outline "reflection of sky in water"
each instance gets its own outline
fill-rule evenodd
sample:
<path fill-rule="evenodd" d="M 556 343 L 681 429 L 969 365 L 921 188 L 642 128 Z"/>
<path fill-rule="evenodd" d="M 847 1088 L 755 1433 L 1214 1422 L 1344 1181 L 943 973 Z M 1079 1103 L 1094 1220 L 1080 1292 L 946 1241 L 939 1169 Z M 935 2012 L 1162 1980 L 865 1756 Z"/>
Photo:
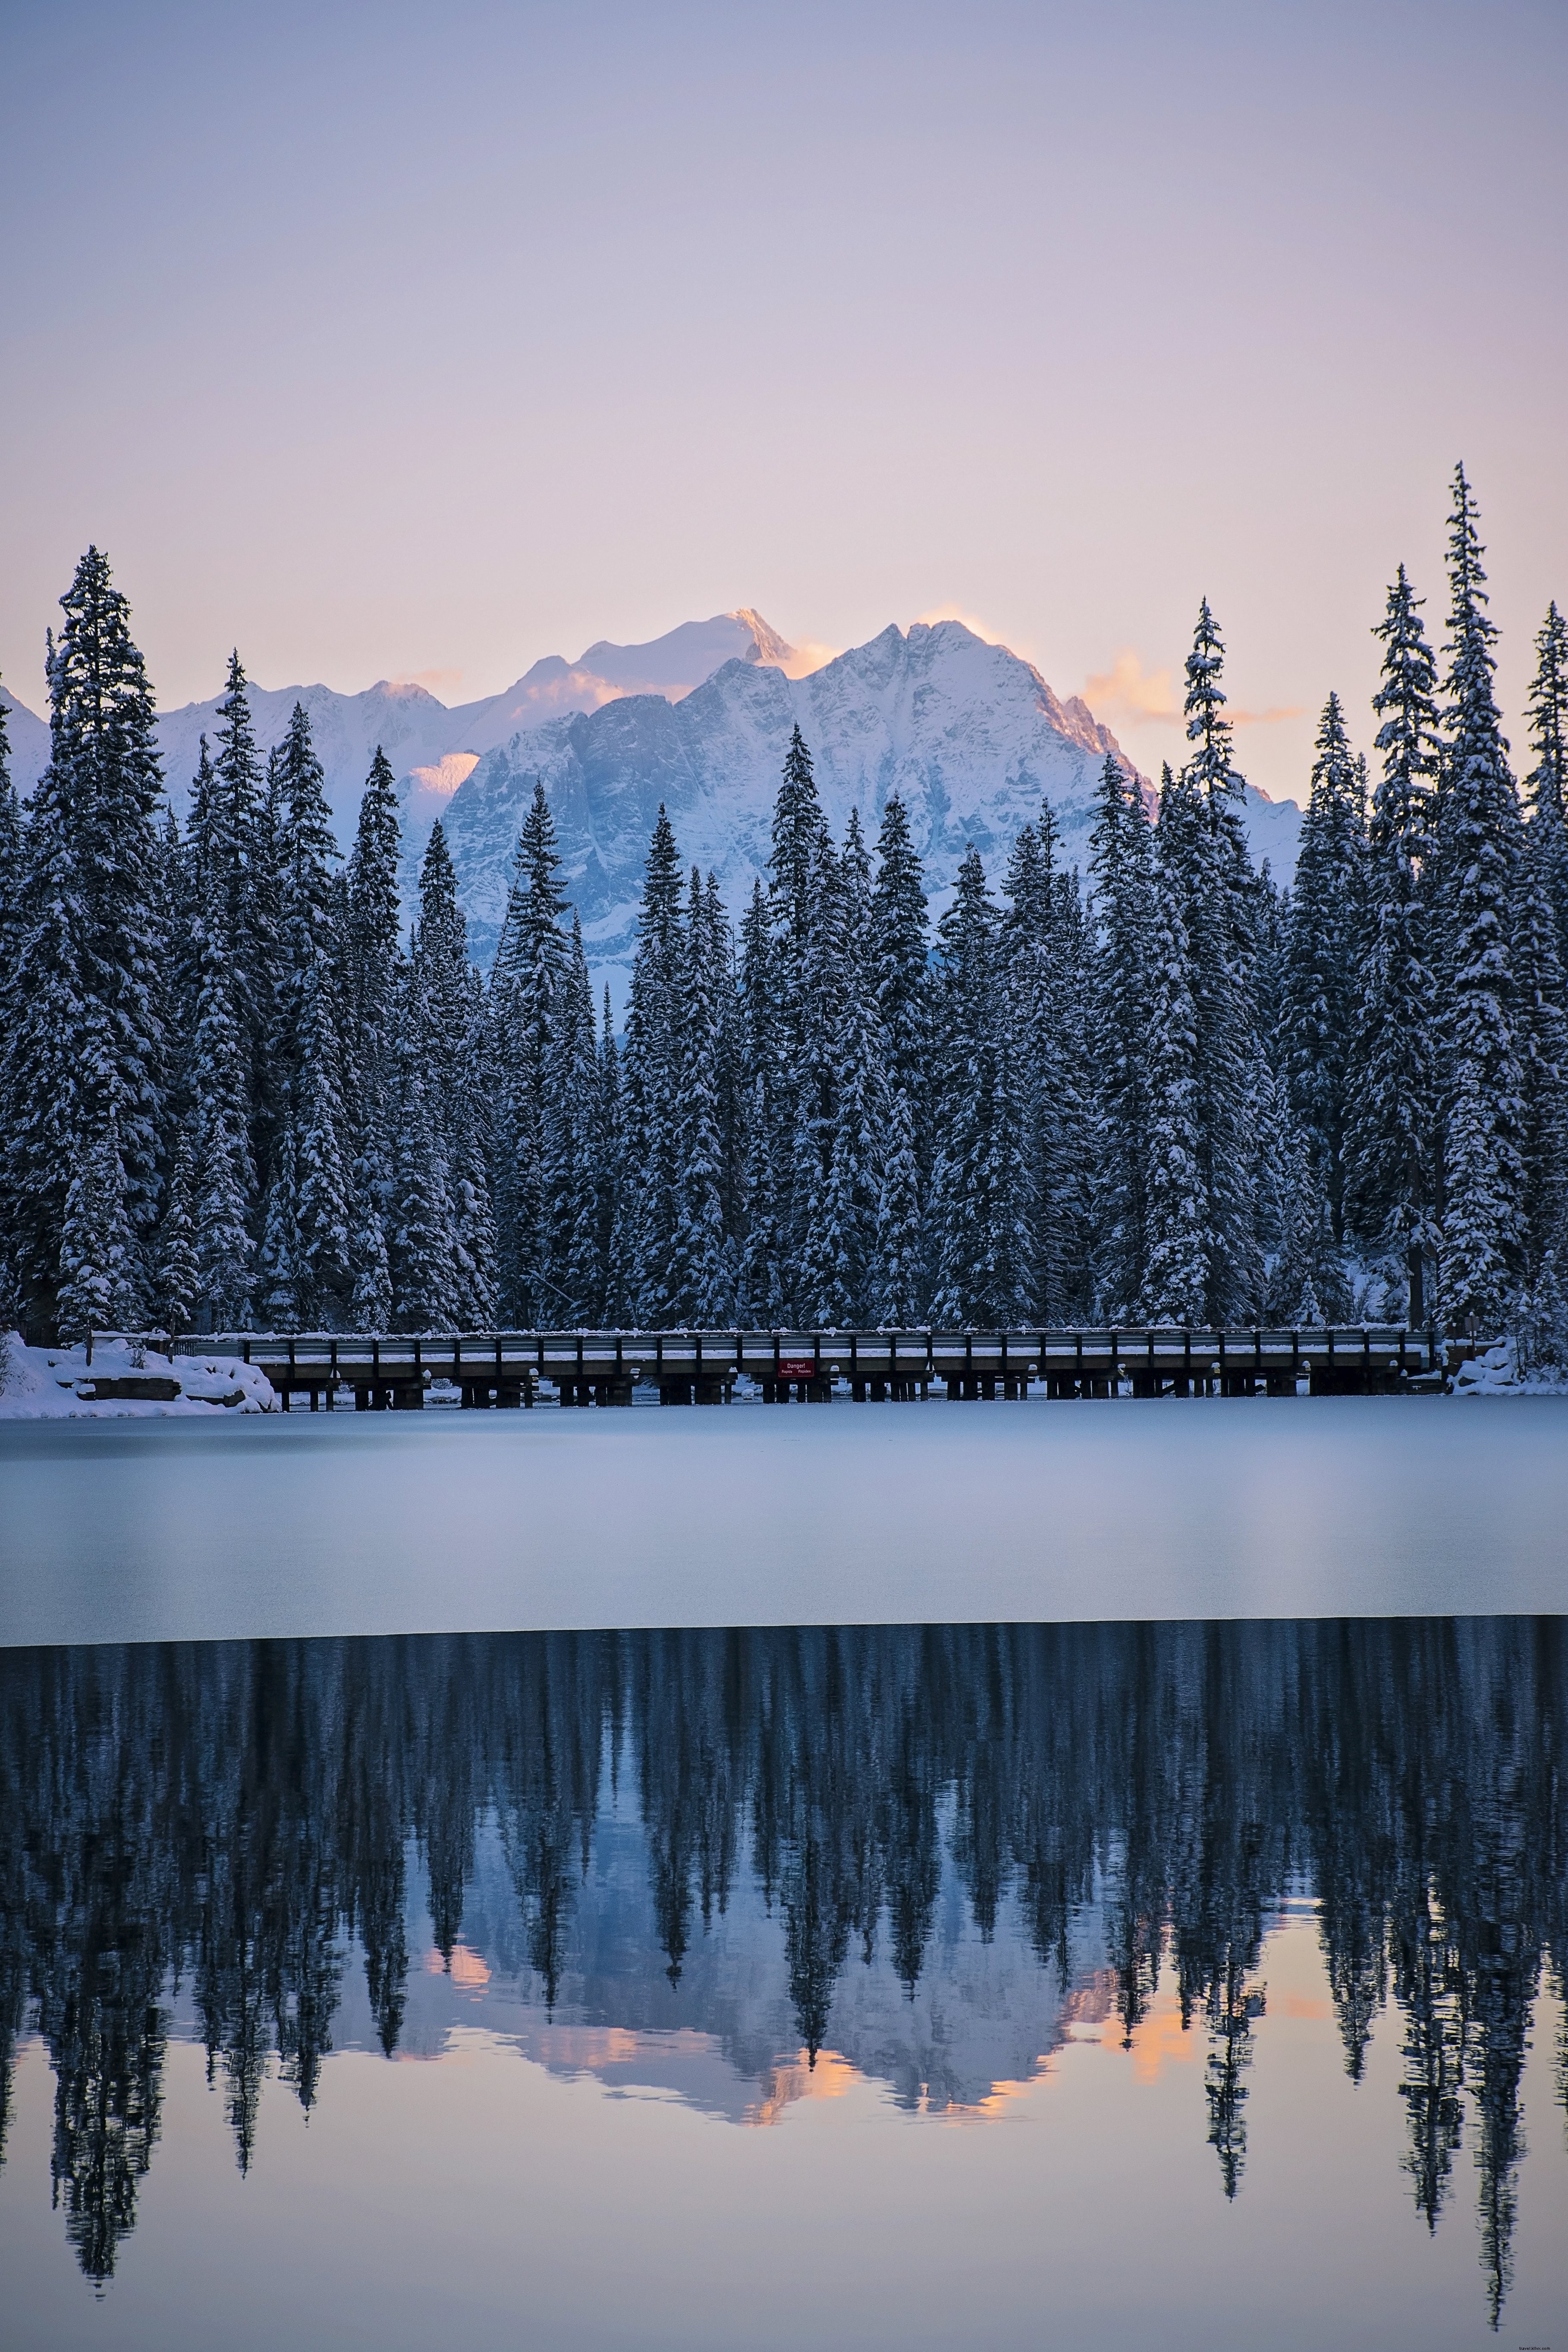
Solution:
<path fill-rule="evenodd" d="M 1568 1629 L 1558 1620 L 531 1635 L 0 1654 L 0 2016 L 21 2027 L 0 2195 L 8 2343 L 203 2346 L 300 2342 L 774 2345 L 832 2343 L 1468 2344 L 1494 2338 L 1543 2344 L 1568 2297 L 1567 2053 L 1557 1984 L 1568 1905 Z"/>

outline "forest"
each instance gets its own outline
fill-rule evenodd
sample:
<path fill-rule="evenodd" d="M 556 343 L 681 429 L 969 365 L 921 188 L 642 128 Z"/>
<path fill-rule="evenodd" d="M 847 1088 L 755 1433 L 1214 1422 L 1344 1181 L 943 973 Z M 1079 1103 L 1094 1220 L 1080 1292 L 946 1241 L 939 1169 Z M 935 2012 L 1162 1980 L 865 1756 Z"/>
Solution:
<path fill-rule="evenodd" d="M 937 924 L 900 800 L 831 838 L 799 729 L 783 754 L 767 879 L 738 911 L 682 856 L 662 811 L 648 848 L 635 966 L 618 1031 L 562 887 L 552 814 L 542 786 L 523 824 L 494 968 L 475 968 L 441 826 L 431 834 L 405 926 L 394 772 L 377 751 L 347 857 L 339 856 L 305 709 L 263 760 L 237 653 L 180 824 L 153 744 L 153 694 L 104 555 L 83 556 L 47 649 L 51 760 L 26 804 L 0 766 L 0 1324 L 65 1339 L 90 1331 L 799 1328 L 1390 1321 L 1518 1338 L 1530 1362 L 1568 1360 L 1568 626 L 1553 603 L 1536 638 L 1528 772 L 1516 781 L 1500 713 L 1477 504 L 1462 467 L 1454 475 L 1446 633 L 1436 645 L 1403 564 L 1387 592 L 1369 756 L 1332 693 L 1322 709 L 1296 873 L 1287 890 L 1250 860 L 1215 620 L 1205 600 L 1185 667 L 1186 760 L 1148 793 L 1124 761 L 1104 761 L 1088 874 L 1063 868 L 1048 804 L 991 877 L 972 846 Z"/>

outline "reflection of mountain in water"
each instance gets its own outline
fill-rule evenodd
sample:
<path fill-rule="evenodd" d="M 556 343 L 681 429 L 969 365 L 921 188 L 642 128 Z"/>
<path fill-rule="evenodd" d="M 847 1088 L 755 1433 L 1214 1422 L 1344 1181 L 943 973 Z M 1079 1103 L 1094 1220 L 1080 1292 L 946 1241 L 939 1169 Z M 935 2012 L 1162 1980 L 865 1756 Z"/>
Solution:
<path fill-rule="evenodd" d="M 672 2087 L 717 2112 L 759 2119 L 814 2084 L 817 2060 L 880 2078 L 909 2105 L 970 2106 L 1032 2072 L 1074 2013 L 1116 2015 L 1131 2037 L 1163 1980 L 1207 2044 L 1208 2135 L 1227 2196 L 1240 2184 L 1259 1946 L 1282 1898 L 1313 1888 L 1348 2069 L 1358 2076 L 1374 2015 L 1392 1998 L 1402 2016 L 1411 2189 L 1434 2227 L 1467 2131 L 1479 2160 L 1483 2254 L 1494 2316 L 1507 2286 L 1520 2142 L 1519 2079 L 1543 1963 L 1568 1951 L 1568 1638 L 1560 1621 L 528 1635 L 0 1654 L 0 2087 L 16 2034 L 36 2024 L 57 2074 L 56 2185 L 88 2274 L 109 2276 L 156 2139 L 164 2040 L 188 2015 L 220 2073 L 242 2165 L 270 2059 L 308 2106 L 334 2039 L 433 2048 L 461 2020 L 510 2033 L 546 2065 Z"/>

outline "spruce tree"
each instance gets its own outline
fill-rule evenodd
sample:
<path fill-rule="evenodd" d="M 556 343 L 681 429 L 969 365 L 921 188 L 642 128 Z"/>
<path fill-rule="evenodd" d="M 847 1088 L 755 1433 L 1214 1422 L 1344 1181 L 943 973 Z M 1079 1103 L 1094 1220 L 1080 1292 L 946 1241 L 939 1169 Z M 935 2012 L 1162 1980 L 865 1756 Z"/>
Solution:
<path fill-rule="evenodd" d="M 1457 471 L 1449 543 L 1451 607 L 1445 765 L 1447 907 L 1454 935 L 1446 1139 L 1443 1290 L 1446 1311 L 1460 1328 L 1496 1332 L 1523 1262 L 1522 1078 L 1513 1028 L 1514 986 L 1509 932 L 1510 898 L 1520 843 L 1520 816 L 1492 688 L 1494 627 L 1488 615 L 1475 505 L 1461 466 Z"/>
<path fill-rule="evenodd" d="M 892 1095 L 887 1115 L 887 1139 L 881 1153 L 881 1178 L 870 1285 L 871 1311 L 880 1328 L 897 1329 L 918 1326 L 924 1307 L 925 1280 L 920 1173 L 915 1151 L 914 1129 L 907 1096 L 901 1088 Z"/>
<path fill-rule="evenodd" d="M 1348 1112 L 1348 1077 L 1355 1024 L 1359 956 L 1363 939 L 1364 820 L 1359 772 L 1347 739 L 1339 698 L 1331 693 L 1321 717 L 1287 924 L 1283 994 L 1283 1059 L 1295 1113 L 1329 1202 L 1336 1236 L 1344 1234 L 1344 1146 Z"/>
<path fill-rule="evenodd" d="M 674 1193 L 675 1218 L 669 1273 L 669 1309 L 678 1323 L 706 1328 L 727 1322 L 732 1306 L 722 1211 L 722 1148 L 720 1094 L 723 941 L 716 937 L 699 868 L 692 866 L 681 950 L 679 1017 L 679 1063 Z"/>
<path fill-rule="evenodd" d="M 183 1120 L 177 1132 L 158 1235 L 152 1299 L 157 1324 L 174 1341 L 180 1334 L 192 1330 L 200 1294 L 200 1274 L 196 1257 L 195 1222 L 196 1167 L 190 1121 Z"/>
<path fill-rule="evenodd" d="M 257 1189 L 247 1121 L 250 1069 L 244 1021 L 237 1001 L 238 975 L 231 940 L 226 937 L 219 886 L 215 878 L 208 880 L 195 932 L 198 970 L 188 1076 L 193 1178 L 192 1225 L 196 1286 L 193 1303 L 205 1329 L 245 1328 L 250 1319 L 254 1260 L 250 1225 Z"/>
<path fill-rule="evenodd" d="M 661 804 L 650 843 L 627 1006 L 621 1066 L 624 1175 L 617 1207 L 616 1256 L 628 1318 L 642 1328 L 657 1327 L 668 1317 L 675 1218 L 681 932 L 680 863 L 673 832 Z"/>
<path fill-rule="evenodd" d="M 1191 946 L 1183 913 L 1183 899 L 1189 895 L 1184 861 L 1173 853 L 1181 816 L 1201 827 L 1201 805 L 1166 770 L 1164 774 L 1147 963 L 1151 997 L 1145 1076 L 1147 1108 L 1142 1320 L 1189 1328 L 1207 1321 L 1212 1276 L 1208 1187 L 1203 1164 L 1202 1108 L 1197 1073 L 1201 1045 Z"/>
<path fill-rule="evenodd" d="M 903 801 L 895 793 L 885 803 L 876 847 L 876 876 L 871 893 L 868 940 L 868 980 L 873 994 L 890 1091 L 904 1093 L 916 1139 L 917 1159 L 921 1159 L 924 1133 L 921 1112 L 930 1077 L 931 1026 L 928 906 L 922 864 L 914 848 Z"/>
<path fill-rule="evenodd" d="M 557 879 L 560 863 L 553 822 L 542 782 L 536 781 L 532 800 L 521 831 L 512 883 L 491 977 L 490 1011 L 502 1089 L 493 1129 L 494 1182 L 501 1312 L 522 1328 L 546 1324 L 553 1312 L 548 1303 L 550 1248 L 543 1161 L 546 1073 L 567 952 L 561 924 L 564 902 Z"/>
<path fill-rule="evenodd" d="M 1032 1244 L 1018 1196 L 1020 1123 L 1005 997 L 1001 987 L 999 923 L 979 856 L 971 845 L 960 867 L 955 898 L 939 927 L 940 1139 L 931 1182 L 930 1217 L 935 1268 L 932 1318 L 961 1328 L 1007 1328 L 1024 1319 Z"/>
<path fill-rule="evenodd" d="M 737 1312 L 764 1328 L 773 1328 L 783 1316 L 782 1271 L 784 1249 L 782 1206 L 789 1139 L 784 1124 L 786 1089 L 776 999 L 775 950 L 767 898 L 759 880 L 741 926 L 739 1086 L 743 1111 L 743 1237 L 741 1244 Z"/>
<path fill-rule="evenodd" d="M 1538 663 L 1530 701 L 1531 738 L 1536 762 L 1524 786 L 1531 808 L 1530 835 L 1534 867 L 1556 923 L 1559 958 L 1568 966 L 1568 625 L 1553 601 L 1535 642 Z"/>
<path fill-rule="evenodd" d="M 1390 1252 L 1408 1271 L 1405 1314 L 1418 1325 L 1430 1308 L 1426 1270 L 1436 1264 L 1440 1034 L 1438 985 L 1430 948 L 1431 892 L 1426 874 L 1433 848 L 1434 784 L 1438 764 L 1436 665 L 1420 620 L 1421 604 L 1401 564 L 1376 634 L 1385 646 L 1374 710 L 1382 722 L 1374 744 L 1384 761 L 1370 818 L 1359 1000 L 1347 1073 L 1346 1224 L 1370 1253 Z"/>
<path fill-rule="evenodd" d="M 125 1196 L 124 1160 L 112 1111 L 106 1122 L 84 1138 L 67 1194 L 59 1255 L 58 1328 L 63 1340 L 79 1343 L 89 1333 L 138 1328 L 142 1317 L 146 1289 L 135 1250 Z"/>
<path fill-rule="evenodd" d="M 396 1034 L 405 975 L 398 890 L 399 830 L 392 767 L 378 745 L 362 797 L 355 842 L 346 872 L 341 947 L 344 981 L 342 1033 L 348 1150 L 352 1153 L 350 1260 L 353 1280 L 350 1318 L 359 1328 L 383 1328 L 370 1320 L 387 1297 L 385 1227 L 395 1153 L 393 1131 L 396 1088 Z"/>
<path fill-rule="evenodd" d="M 596 1157 L 599 1071 L 593 1002 L 579 920 L 574 917 L 566 966 L 560 983 L 550 1037 L 542 1139 L 551 1310 L 552 1319 L 575 1327 L 593 1324 L 600 1313 L 597 1236 L 598 1192 Z"/>
<path fill-rule="evenodd" d="M 427 844 L 420 876 L 420 907 L 413 941 L 413 986 L 419 1021 L 421 1067 L 435 1128 L 446 1151 L 460 1292 L 459 1318 L 464 1328 L 484 1328 L 493 1323 L 497 1310 L 497 1240 L 491 1188 L 492 1132 L 489 1045 L 482 985 L 468 959 L 466 921 L 457 899 L 456 877 L 442 826 L 437 821 Z"/>
<path fill-rule="evenodd" d="M 1137 791 L 1112 755 L 1107 755 L 1100 775 L 1090 857 L 1093 923 L 1091 1045 L 1098 1077 L 1094 1113 L 1094 1282 L 1100 1312 L 1113 1320 L 1130 1318 L 1144 1289 L 1148 1254 L 1149 1034 L 1154 930 L 1153 837 Z"/>
<path fill-rule="evenodd" d="M 28 818 L 10 1008 L 16 1015 L 5 1043 L 5 1198 L 19 1271 L 33 1313 L 48 1321 L 58 1280 L 69 1283 L 70 1314 L 77 1316 L 92 1286 L 81 1252 L 86 1234 L 112 1276 L 117 1318 L 133 1323 L 143 1310 L 147 1258 L 160 1206 L 160 1131 L 166 1075 L 161 850 L 153 821 L 161 781 L 153 737 L 153 703 L 142 656 L 129 633 L 129 606 L 95 547 L 83 557 L 61 604 L 66 624 L 47 652 L 52 754 Z M 58 1257 L 71 1223 L 71 1271 Z M 118 1176 L 103 1164 L 110 1145 L 119 1156 Z M 101 1226 L 110 1214 L 123 1221 L 112 1234 Z"/>

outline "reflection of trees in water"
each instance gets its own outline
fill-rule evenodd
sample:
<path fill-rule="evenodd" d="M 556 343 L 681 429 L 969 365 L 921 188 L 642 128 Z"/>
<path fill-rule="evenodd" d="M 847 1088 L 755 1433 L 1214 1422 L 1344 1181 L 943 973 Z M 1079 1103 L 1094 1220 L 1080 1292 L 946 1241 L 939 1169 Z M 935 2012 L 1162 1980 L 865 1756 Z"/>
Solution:
<path fill-rule="evenodd" d="M 168 1979 L 188 1977 L 242 2165 L 249 2164 L 260 2085 L 272 2057 L 306 2107 L 315 2097 L 351 1941 L 358 1941 L 382 2046 L 397 2046 L 405 1999 L 407 1854 L 418 1852 L 440 1951 L 451 1958 L 484 1817 L 492 1815 L 516 1892 L 521 1949 L 554 2006 L 607 1776 L 631 1775 L 644 1826 L 661 1968 L 671 1982 L 747 1867 L 780 1915 L 786 1978 L 803 2043 L 815 2059 L 845 1966 L 880 1948 L 911 1991 L 925 1970 L 946 1852 L 984 1937 L 1014 1897 L 1040 1960 L 1070 1969 L 1075 1914 L 1100 1902 L 1126 2040 L 1168 1976 L 1184 2021 L 1207 2031 L 1209 2134 L 1227 2196 L 1243 2176 L 1247 2068 L 1264 1996 L 1256 1976 L 1267 1920 L 1290 1886 L 1312 1885 L 1348 2073 L 1359 2081 L 1373 2022 L 1392 1994 L 1402 2018 L 1408 2170 L 1417 2210 L 1435 2228 L 1470 2107 L 1493 2321 L 1508 2286 L 1524 2051 L 1545 1953 L 1563 1958 L 1568 1863 L 1568 1643 L 1557 1620 L 1134 1627 L 980 1627 L 470 1637 L 8 1654 L 0 1659 L 0 2146 L 3 2150 L 13 2041 L 31 2017 L 48 2044 L 57 2078 L 56 2189 L 84 2270 L 109 2277 L 156 2137 Z"/>

